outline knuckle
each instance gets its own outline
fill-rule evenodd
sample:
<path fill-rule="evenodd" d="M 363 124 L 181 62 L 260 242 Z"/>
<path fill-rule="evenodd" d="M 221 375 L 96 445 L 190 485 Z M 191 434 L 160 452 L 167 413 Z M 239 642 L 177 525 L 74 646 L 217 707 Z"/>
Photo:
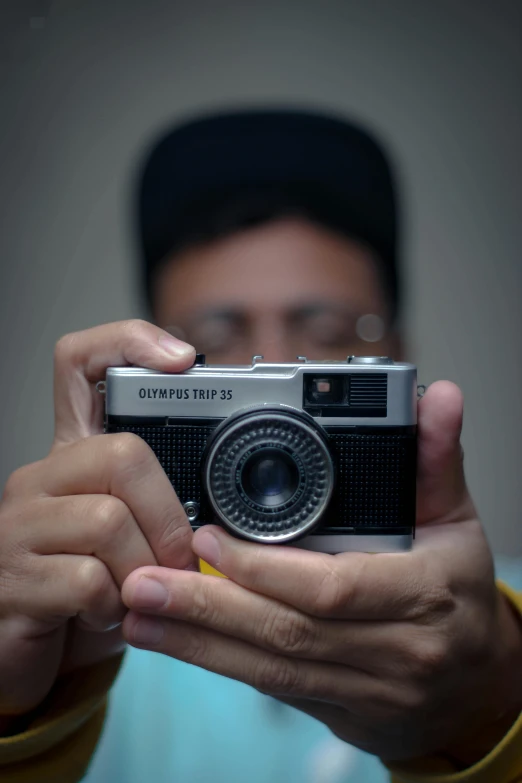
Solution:
<path fill-rule="evenodd" d="M 432 586 L 425 586 L 412 601 L 405 615 L 405 619 L 416 624 L 420 627 L 433 629 L 445 625 L 456 609 L 456 603 L 450 591 L 446 589 Z"/>
<path fill-rule="evenodd" d="M 317 590 L 315 590 L 312 600 L 312 612 L 320 616 L 329 616 L 338 614 L 342 608 L 350 598 L 349 593 L 351 592 L 349 586 L 343 583 L 339 574 L 329 563 L 325 563 L 325 568 Z"/>
<path fill-rule="evenodd" d="M 316 634 L 314 630 L 314 624 L 304 616 L 290 609 L 271 609 L 265 620 L 262 632 L 262 637 L 273 649 L 289 654 L 309 654 L 315 646 Z"/>
<path fill-rule="evenodd" d="M 71 333 L 63 336 L 56 343 L 54 351 L 54 363 L 57 368 L 62 368 L 70 363 L 72 357 L 75 353 L 78 340 L 78 333 Z"/>
<path fill-rule="evenodd" d="M 254 687 L 260 691 L 268 694 L 283 695 L 291 695 L 296 693 L 299 688 L 299 669 L 298 662 L 291 659 L 272 658 L 267 656 L 259 661 L 254 671 L 253 678 Z"/>
<path fill-rule="evenodd" d="M 104 442 L 109 451 L 109 458 L 115 471 L 119 473 L 133 473 L 140 470 L 151 461 L 152 451 L 142 438 L 133 433 L 126 432 L 110 435 Z"/>
<path fill-rule="evenodd" d="M 356 693 L 353 698 L 353 705 L 356 710 L 360 708 L 361 703 L 364 703 L 365 714 L 370 721 L 375 722 L 385 721 L 392 727 L 404 710 L 400 702 L 403 686 L 389 681 L 383 680 L 378 683 L 377 687 L 373 688 L 368 692 Z"/>
<path fill-rule="evenodd" d="M 197 629 L 186 624 L 179 624 L 176 634 L 176 657 L 180 657 L 184 661 L 196 665 L 203 665 L 208 664 L 209 660 L 210 647 L 208 641 L 203 634 L 199 633 Z"/>
<path fill-rule="evenodd" d="M 190 549 L 193 533 L 185 515 L 181 510 L 178 513 L 170 511 L 168 519 L 162 526 L 157 545 L 157 551 L 159 556 L 163 555 L 167 557 L 171 554 L 178 552 L 183 552 Z"/>
<path fill-rule="evenodd" d="M 27 487 L 33 474 L 34 469 L 33 465 L 25 465 L 20 467 L 10 474 L 4 486 L 3 496 L 6 501 L 21 495 L 27 495 Z"/>
<path fill-rule="evenodd" d="M 408 686 L 401 688 L 397 693 L 396 699 L 400 710 L 410 716 L 424 716 L 429 710 L 433 708 L 433 689 L 429 687 L 427 683 L 421 684 L 412 683 Z"/>
<path fill-rule="evenodd" d="M 30 567 L 34 564 L 29 561 L 23 561 L 20 555 L 25 554 L 18 551 L 20 548 L 17 544 L 5 545 L 2 540 L 2 561 L 0 565 L 0 617 L 14 613 L 18 603 L 20 589 L 24 582 L 29 582 Z"/>
<path fill-rule="evenodd" d="M 119 540 L 128 531 L 129 511 L 124 502 L 113 496 L 104 496 L 96 501 L 94 516 L 96 523 L 97 539 L 101 541 L 105 544 L 112 544 L 115 540 Z"/>
<path fill-rule="evenodd" d="M 478 606 L 471 608 L 467 607 L 466 634 L 461 640 L 462 649 L 468 660 L 473 665 L 481 666 L 491 655 L 492 641 L 495 637 L 496 633 L 496 614 L 493 608 L 490 614 L 484 610 L 484 605 Z"/>
<path fill-rule="evenodd" d="M 217 615 L 215 598 L 207 587 L 204 583 L 200 588 L 195 591 L 192 597 L 191 612 L 193 621 L 212 625 L 212 621 Z"/>
<path fill-rule="evenodd" d="M 367 714 L 369 718 L 387 722 L 391 726 L 400 725 L 405 716 L 411 718 L 429 708 L 429 699 L 427 690 L 401 676 L 400 680 L 384 682 L 380 683 L 379 689 L 373 693 L 367 704 Z"/>
<path fill-rule="evenodd" d="M 421 619 L 428 624 L 452 614 L 457 607 L 457 598 L 449 583 L 444 569 L 439 562 L 430 561 L 423 557 L 422 566 L 423 577 L 412 592 L 414 599 L 411 604 L 410 619 Z"/>
<path fill-rule="evenodd" d="M 38 514 L 38 501 L 34 499 L 29 499 L 21 502 L 11 504 L 5 503 L 0 504 L 0 579 L 5 583 L 4 576 L 8 581 L 12 578 L 25 580 L 34 568 L 34 560 L 30 560 L 34 553 L 33 547 L 35 547 L 33 518 Z"/>
<path fill-rule="evenodd" d="M 127 349 L 132 351 L 133 357 L 133 362 L 142 365 L 148 366 L 153 354 L 153 347 L 157 342 L 157 337 L 155 327 L 143 320 L 138 319 L 124 321 L 122 324 L 122 333 L 123 341 Z"/>
<path fill-rule="evenodd" d="M 123 322 L 123 328 L 127 335 L 131 337 L 142 337 L 150 333 L 151 326 L 148 322 L 143 319 L 136 318 L 138 319 L 129 319 Z"/>
<path fill-rule="evenodd" d="M 131 320 L 124 321 L 122 325 L 125 342 L 127 345 L 132 344 L 139 349 L 140 345 L 144 350 L 145 347 L 151 340 L 153 328 L 151 324 L 142 319 L 129 319 Z"/>
<path fill-rule="evenodd" d="M 418 714 L 424 713 L 429 707 L 429 699 L 427 691 L 415 684 L 409 683 L 403 683 L 400 688 L 398 687 L 394 689 L 393 697 L 387 698 L 388 720 L 400 720 L 401 716 L 408 715 L 410 718 Z M 385 711 L 386 705 L 382 705 L 380 710 L 381 714 Z"/>
<path fill-rule="evenodd" d="M 18 514 L 17 517 L 7 517 L 7 515 L 0 514 L 0 568 L 7 567 L 13 574 L 22 575 L 25 570 L 29 568 L 26 558 L 32 556 L 31 545 L 31 535 L 27 530 L 23 522 L 26 520 Z"/>
<path fill-rule="evenodd" d="M 424 592 L 424 605 L 429 615 L 430 619 L 440 618 L 448 616 L 453 613 L 457 605 L 456 599 L 448 585 L 438 584 Z"/>
<path fill-rule="evenodd" d="M 417 639 L 414 643 L 410 645 L 407 656 L 407 667 L 411 678 L 417 682 L 429 682 L 435 677 L 439 675 L 447 668 L 449 661 L 449 646 L 443 638 L 427 637 L 422 639 Z"/>
<path fill-rule="evenodd" d="M 91 558 L 84 561 L 78 569 L 76 576 L 77 585 L 80 593 L 83 611 L 91 612 L 100 611 L 100 607 L 104 607 L 107 601 L 107 597 L 112 594 L 113 588 L 113 580 L 106 566 L 100 561 L 94 558 Z"/>
<path fill-rule="evenodd" d="M 247 580 L 249 587 L 255 592 L 263 592 L 263 588 L 265 577 L 266 567 L 264 564 L 263 551 L 260 546 L 256 546 L 248 550 L 248 556 L 239 559 L 236 565 L 238 572 L 242 576 L 242 580 Z"/>

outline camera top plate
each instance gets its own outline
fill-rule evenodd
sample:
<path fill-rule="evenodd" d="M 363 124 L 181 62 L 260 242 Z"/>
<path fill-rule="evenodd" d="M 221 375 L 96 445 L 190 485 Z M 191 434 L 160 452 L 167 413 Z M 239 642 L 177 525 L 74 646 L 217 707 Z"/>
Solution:
<path fill-rule="evenodd" d="M 198 363 L 183 373 L 172 374 L 136 367 L 110 367 L 106 375 L 106 411 L 108 416 L 184 418 L 225 418 L 241 408 L 271 404 L 286 405 L 298 410 L 305 410 L 324 426 L 408 426 L 416 424 L 417 406 L 417 386 L 416 367 L 410 363 L 395 362 L 387 357 L 348 357 L 343 361 L 300 359 L 291 363 L 262 362 L 262 357 L 255 357 L 250 365 L 206 365 L 204 356 L 198 355 Z"/>

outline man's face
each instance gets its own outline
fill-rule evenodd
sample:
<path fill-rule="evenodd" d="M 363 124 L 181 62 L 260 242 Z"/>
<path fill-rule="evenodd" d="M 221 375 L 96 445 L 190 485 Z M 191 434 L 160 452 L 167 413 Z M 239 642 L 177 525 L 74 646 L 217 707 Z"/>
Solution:
<path fill-rule="evenodd" d="M 391 355 L 397 359 L 400 351 L 396 335 L 388 328 L 388 308 L 375 263 L 369 250 L 326 229 L 299 219 L 286 219 L 242 231 L 207 244 L 192 247 L 178 254 L 160 270 L 156 281 L 154 315 L 158 324 L 190 343 L 212 363 L 250 363 L 252 355 L 263 355 L 266 361 L 294 361 L 298 355 L 314 359 L 344 359 L 348 355 Z"/>

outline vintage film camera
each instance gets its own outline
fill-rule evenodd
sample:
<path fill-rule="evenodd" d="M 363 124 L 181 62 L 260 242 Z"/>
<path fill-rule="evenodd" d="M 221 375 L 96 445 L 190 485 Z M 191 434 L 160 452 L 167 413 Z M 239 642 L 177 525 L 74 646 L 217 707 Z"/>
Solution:
<path fill-rule="evenodd" d="M 296 363 L 269 363 L 255 356 L 250 366 L 208 366 L 200 354 L 192 368 L 180 374 L 169 374 L 133 367 L 107 369 L 105 432 L 132 432 L 143 438 L 153 449 L 181 501 L 193 528 L 217 522 L 236 536 L 256 542 L 289 544 L 327 553 L 347 551 L 386 552 L 410 550 L 415 524 L 417 381 L 415 366 L 382 357 L 349 357 L 344 361 L 311 361 L 301 356 Z"/>

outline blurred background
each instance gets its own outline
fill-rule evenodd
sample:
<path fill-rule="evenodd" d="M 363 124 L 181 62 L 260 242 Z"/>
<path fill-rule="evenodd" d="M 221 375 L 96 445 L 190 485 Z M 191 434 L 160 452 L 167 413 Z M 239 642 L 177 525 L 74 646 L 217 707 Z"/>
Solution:
<path fill-rule="evenodd" d="M 61 0 L 54 2 L 3 0 L 0 6 L 0 207 L 0 488 L 13 468 L 46 455 L 52 436 L 52 351 L 61 334 L 105 322 L 143 315 L 133 275 L 135 254 L 130 218 L 130 188 L 139 152 L 163 126 L 201 109 L 275 103 L 337 111 L 361 121 L 384 141 L 397 163 L 405 223 L 403 254 L 407 280 L 405 324 L 410 336 L 409 357 L 419 365 L 420 383 L 448 377 L 462 386 L 466 402 L 464 441 L 468 479 L 495 552 L 522 555 L 522 350 L 522 219 L 522 3 L 517 0 L 336 0 L 265 0 L 261 3 L 232 0 L 141 0 Z"/>

